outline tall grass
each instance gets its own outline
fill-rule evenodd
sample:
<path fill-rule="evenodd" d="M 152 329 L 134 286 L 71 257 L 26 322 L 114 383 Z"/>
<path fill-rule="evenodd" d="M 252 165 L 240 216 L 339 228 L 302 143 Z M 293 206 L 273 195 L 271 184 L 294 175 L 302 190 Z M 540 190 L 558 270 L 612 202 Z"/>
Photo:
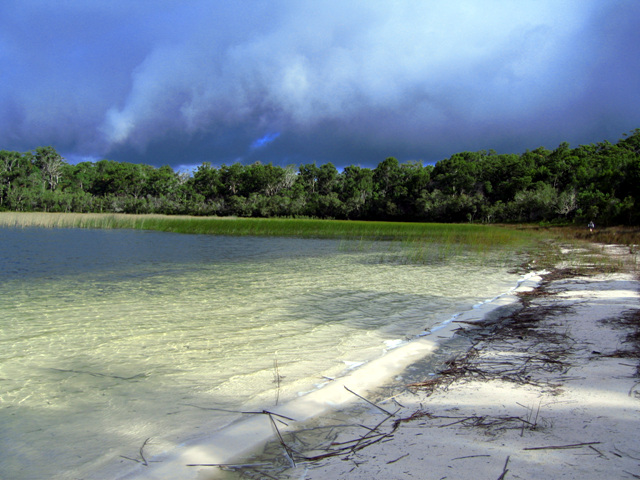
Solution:
<path fill-rule="evenodd" d="M 640 243 L 640 229 L 629 227 L 615 227 L 597 230 L 591 234 L 586 228 L 564 227 L 545 228 L 527 225 L 513 226 L 501 226 L 493 225 L 346 221 L 301 219 L 271 219 L 111 214 L 0 212 L 0 227 L 94 228 L 99 229 L 137 229 L 181 233 L 238 236 L 268 236 L 333 239 L 345 240 L 344 248 L 365 250 L 372 250 L 374 242 L 381 240 L 393 241 L 382 261 L 416 264 L 428 264 L 445 261 L 454 256 L 465 256 L 475 264 L 492 263 L 513 264 L 518 254 L 529 269 L 551 269 L 564 264 L 579 265 L 581 270 L 615 271 L 623 269 L 639 271 L 638 250 Z M 603 251 L 602 244 L 627 245 L 631 254 L 622 259 Z"/>
<path fill-rule="evenodd" d="M 267 219 L 115 214 L 44 213 L 0 212 L 0 226 L 17 227 L 124 229 L 138 229 L 180 233 L 237 236 L 270 236 L 345 240 L 344 248 L 366 250 L 374 250 L 374 244 L 381 240 L 390 241 L 392 245 L 382 261 L 390 261 L 412 264 L 431 264 L 448 260 L 454 256 L 467 255 L 470 261 L 481 264 L 485 262 L 512 262 L 517 251 L 530 249 L 534 236 L 531 232 L 507 227 L 466 224 L 407 223 L 298 219 Z M 380 244 L 375 246 L 375 250 L 379 251 Z"/>
<path fill-rule="evenodd" d="M 0 226 L 65 228 L 138 229 L 181 233 L 241 236 L 276 236 L 310 238 L 357 239 L 377 240 L 434 241 L 450 244 L 458 243 L 475 245 L 480 248 L 501 245 L 511 245 L 525 240 L 529 235 L 513 229 L 480 225 L 385 222 L 299 219 L 267 219 L 146 215 L 110 214 L 47 213 L 0 212 Z"/>

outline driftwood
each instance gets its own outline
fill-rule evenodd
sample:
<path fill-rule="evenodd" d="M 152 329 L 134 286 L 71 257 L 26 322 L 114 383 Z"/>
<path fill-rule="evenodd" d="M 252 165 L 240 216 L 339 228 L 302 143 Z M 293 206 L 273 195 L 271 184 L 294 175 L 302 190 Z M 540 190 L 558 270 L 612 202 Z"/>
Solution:
<path fill-rule="evenodd" d="M 282 436 L 280 432 L 272 414 L 268 413 L 269 418 L 272 425 L 276 433 L 280 443 L 285 453 L 289 459 L 294 468 L 296 464 L 294 457 L 294 451 L 287 445 Z"/>
<path fill-rule="evenodd" d="M 524 385 L 556 387 L 549 382 L 545 384 L 538 378 L 541 372 L 549 374 L 566 374 L 570 367 L 565 358 L 574 346 L 574 341 L 567 335 L 548 328 L 544 329 L 540 327 L 540 321 L 544 318 L 568 311 L 568 306 L 532 307 L 531 302 L 536 295 L 529 293 L 521 300 L 530 308 L 524 308 L 497 322 L 486 321 L 468 322 L 469 328 L 457 331 L 459 335 L 467 336 L 472 342 L 471 348 L 463 355 L 446 362 L 434 378 L 419 382 L 408 384 L 407 388 L 431 393 L 439 388 L 446 391 L 450 385 L 457 381 L 480 380 L 488 381 L 498 379 Z M 484 353 L 488 351 L 500 351 L 500 356 Z"/>
<path fill-rule="evenodd" d="M 400 460 L 404 458 L 405 458 L 411 454 L 408 453 L 406 454 L 401 456 L 393 460 L 386 462 L 386 464 L 391 464 L 395 463 Z"/>

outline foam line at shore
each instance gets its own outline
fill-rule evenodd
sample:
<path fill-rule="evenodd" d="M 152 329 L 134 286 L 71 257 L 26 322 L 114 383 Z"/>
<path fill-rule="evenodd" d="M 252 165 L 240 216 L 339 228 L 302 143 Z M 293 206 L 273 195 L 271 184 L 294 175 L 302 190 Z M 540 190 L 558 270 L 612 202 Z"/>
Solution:
<path fill-rule="evenodd" d="M 270 409 L 273 413 L 299 421 L 304 421 L 330 410 L 340 408 L 357 399 L 348 389 L 363 395 L 373 388 L 387 382 L 411 365 L 434 353 L 443 339 L 451 337 L 457 327 L 453 320 L 469 322 L 478 321 L 497 308 L 517 302 L 516 293 L 531 290 L 540 282 L 541 276 L 532 273 L 523 277 L 509 292 L 477 305 L 470 310 L 454 316 L 428 332 L 424 335 L 388 351 L 382 356 L 355 369 L 348 374 L 329 382 L 320 388 L 280 406 Z M 218 469 L 214 467 L 186 467 L 191 464 L 228 464 L 260 447 L 273 438 L 276 433 L 268 415 L 257 414 L 249 417 L 244 417 L 196 444 L 180 446 L 173 451 L 157 457 L 146 467 L 140 466 L 120 479 L 132 479 L 164 480 L 168 478 L 195 479 L 215 479 Z M 288 425 L 278 424 L 279 431 L 284 432 L 295 427 L 293 422 L 285 421 Z M 438 330 L 439 336 L 429 336 Z"/>

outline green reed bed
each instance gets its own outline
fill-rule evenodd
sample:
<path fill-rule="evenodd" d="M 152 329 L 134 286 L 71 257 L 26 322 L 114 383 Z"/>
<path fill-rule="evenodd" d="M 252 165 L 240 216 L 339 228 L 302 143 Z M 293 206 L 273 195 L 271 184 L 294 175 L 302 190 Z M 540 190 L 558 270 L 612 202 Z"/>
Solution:
<path fill-rule="evenodd" d="M 378 241 L 390 241 L 391 245 L 384 261 L 394 261 L 402 263 L 425 264 L 447 260 L 453 256 L 467 255 L 474 263 L 496 258 L 496 253 L 512 260 L 515 251 L 531 247 L 532 233 L 506 227 L 466 224 L 448 224 L 298 219 L 266 219 L 175 216 L 152 215 L 0 212 L 0 226 L 25 227 L 123 229 L 137 229 L 179 233 L 239 236 L 272 236 L 306 238 L 338 239 L 348 241 L 343 248 L 366 250 L 371 250 Z"/>
<path fill-rule="evenodd" d="M 312 238 L 359 239 L 379 240 L 434 241 L 453 244 L 458 243 L 475 245 L 479 248 L 520 243 L 530 235 L 514 229 L 470 224 L 447 224 L 328 220 L 298 219 L 266 219 L 144 215 L 108 214 L 85 214 L 0 212 L 0 226 L 26 227 L 33 226 L 55 228 L 64 228 L 68 227 L 113 229 L 124 228 L 195 234 L 271 236 L 280 236 Z"/>

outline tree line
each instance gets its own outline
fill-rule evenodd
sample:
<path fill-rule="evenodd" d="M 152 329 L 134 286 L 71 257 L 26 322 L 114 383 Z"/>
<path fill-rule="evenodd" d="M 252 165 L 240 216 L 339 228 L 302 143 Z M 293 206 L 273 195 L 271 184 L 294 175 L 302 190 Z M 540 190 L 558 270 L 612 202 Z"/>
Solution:
<path fill-rule="evenodd" d="M 640 224 L 640 129 L 636 129 L 614 144 L 606 141 L 572 148 L 565 142 L 552 151 L 542 147 L 519 154 L 498 154 L 494 151 L 462 152 L 431 165 L 414 162 L 401 163 L 393 157 L 386 158 L 373 169 L 352 165 L 340 171 L 331 163 L 281 167 L 262 163 L 214 166 L 208 162 L 202 163 L 190 174 L 176 172 L 169 166 L 158 167 L 106 160 L 68 164 L 53 147 L 40 147 L 28 152 L 0 151 L 0 210 L 62 212 L 107 212 L 268 217 L 293 217 L 440 222 L 587 222 L 592 220 L 600 224 Z"/>

